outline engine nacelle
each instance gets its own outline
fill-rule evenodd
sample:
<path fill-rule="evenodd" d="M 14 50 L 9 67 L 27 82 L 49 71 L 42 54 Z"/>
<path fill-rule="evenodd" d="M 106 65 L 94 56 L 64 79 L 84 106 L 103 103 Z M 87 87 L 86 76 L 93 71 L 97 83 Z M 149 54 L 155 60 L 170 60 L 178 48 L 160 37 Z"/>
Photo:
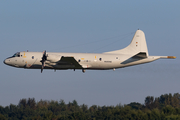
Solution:
<path fill-rule="evenodd" d="M 61 56 L 52 54 L 48 54 L 47 57 L 47 61 L 54 63 L 58 62 L 61 58 Z"/>

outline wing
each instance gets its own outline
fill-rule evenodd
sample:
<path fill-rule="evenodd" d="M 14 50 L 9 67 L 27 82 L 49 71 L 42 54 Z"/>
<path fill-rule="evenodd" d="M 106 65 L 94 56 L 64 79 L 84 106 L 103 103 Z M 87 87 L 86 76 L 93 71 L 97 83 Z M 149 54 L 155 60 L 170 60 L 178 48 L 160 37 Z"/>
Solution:
<path fill-rule="evenodd" d="M 74 58 L 75 57 L 61 57 L 60 61 L 56 64 L 65 63 L 67 63 L 71 65 L 74 65 L 76 69 L 78 68 L 80 68 L 78 69 L 83 68 Z"/>

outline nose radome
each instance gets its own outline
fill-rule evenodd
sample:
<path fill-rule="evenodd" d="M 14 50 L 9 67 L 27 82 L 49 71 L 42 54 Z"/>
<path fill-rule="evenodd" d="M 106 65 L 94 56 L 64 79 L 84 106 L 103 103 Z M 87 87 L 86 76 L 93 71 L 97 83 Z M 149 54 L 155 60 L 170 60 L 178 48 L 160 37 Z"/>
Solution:
<path fill-rule="evenodd" d="M 8 64 L 6 62 L 6 58 L 3 62 L 5 63 L 3 64 Z"/>
<path fill-rule="evenodd" d="M 2 62 L 4 62 L 4 64 L 8 65 L 8 64 L 10 60 L 8 59 L 6 59 Z"/>

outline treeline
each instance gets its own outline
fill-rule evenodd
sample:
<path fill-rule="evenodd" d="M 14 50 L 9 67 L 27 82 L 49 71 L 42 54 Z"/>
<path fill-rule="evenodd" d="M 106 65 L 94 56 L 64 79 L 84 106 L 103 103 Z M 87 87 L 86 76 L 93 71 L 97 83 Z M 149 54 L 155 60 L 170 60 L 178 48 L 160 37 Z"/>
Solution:
<path fill-rule="evenodd" d="M 76 100 L 71 101 L 67 105 L 63 100 L 57 101 L 51 101 L 41 100 L 37 102 L 36 102 L 34 98 L 25 99 L 21 99 L 17 105 L 10 104 L 9 106 L 4 107 L 0 106 L 0 120 L 180 120 L 180 94 L 178 93 L 173 94 L 175 95 L 170 94 L 166 94 L 162 95 L 159 97 L 155 98 L 152 96 L 146 96 L 144 104 L 136 103 L 134 102 L 127 105 L 123 105 L 119 104 L 115 106 L 101 106 L 93 105 L 88 108 L 88 106 L 84 104 L 79 106 Z"/>

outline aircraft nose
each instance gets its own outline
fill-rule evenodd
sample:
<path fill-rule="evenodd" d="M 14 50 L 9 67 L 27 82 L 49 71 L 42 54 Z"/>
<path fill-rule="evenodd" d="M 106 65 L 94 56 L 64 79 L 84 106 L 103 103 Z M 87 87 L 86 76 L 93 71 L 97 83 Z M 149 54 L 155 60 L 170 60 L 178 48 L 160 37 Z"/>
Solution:
<path fill-rule="evenodd" d="M 8 61 L 9 61 L 11 60 L 6 59 L 2 62 L 4 62 L 4 64 L 8 65 Z"/>
<path fill-rule="evenodd" d="M 4 62 L 4 64 L 7 64 L 7 59 L 5 59 Z"/>
<path fill-rule="evenodd" d="M 6 59 L 2 62 L 4 62 L 5 65 L 6 63 Z"/>

